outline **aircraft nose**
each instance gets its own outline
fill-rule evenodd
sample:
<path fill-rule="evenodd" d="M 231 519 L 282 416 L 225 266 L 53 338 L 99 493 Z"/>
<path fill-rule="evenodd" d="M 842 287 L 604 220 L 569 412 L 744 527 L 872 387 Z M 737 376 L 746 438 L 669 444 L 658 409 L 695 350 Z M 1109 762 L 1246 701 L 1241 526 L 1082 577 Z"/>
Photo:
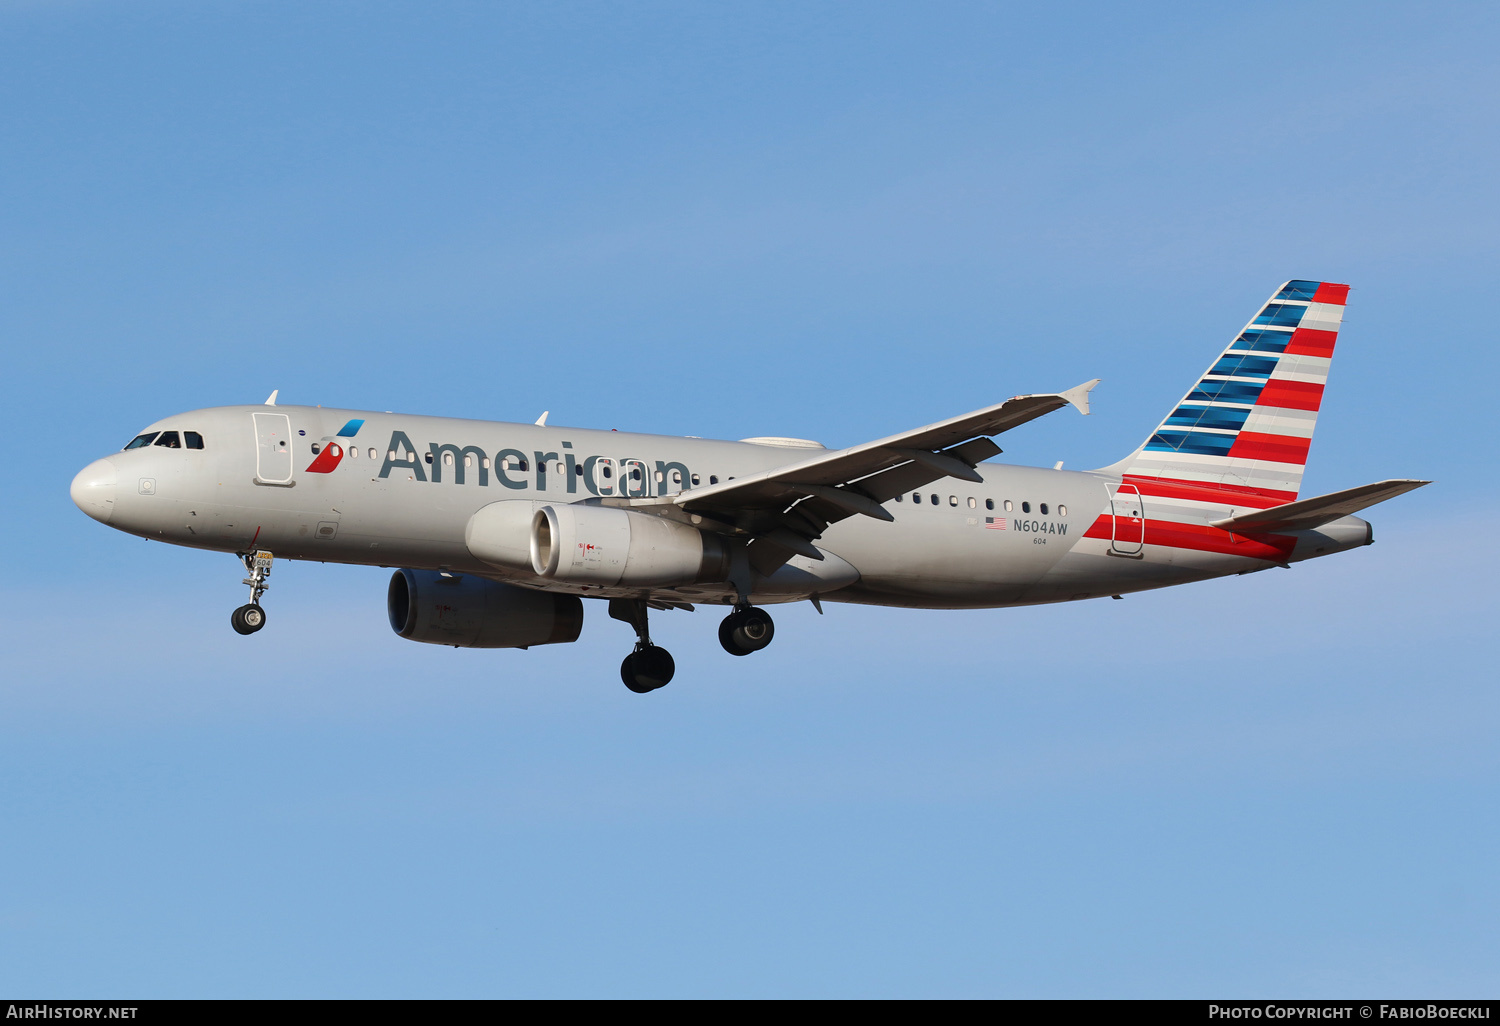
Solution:
<path fill-rule="evenodd" d="M 83 512 L 102 523 L 109 523 L 115 508 L 117 474 L 115 465 L 109 459 L 100 459 L 91 463 L 76 475 L 71 485 L 70 494 L 73 501 Z"/>

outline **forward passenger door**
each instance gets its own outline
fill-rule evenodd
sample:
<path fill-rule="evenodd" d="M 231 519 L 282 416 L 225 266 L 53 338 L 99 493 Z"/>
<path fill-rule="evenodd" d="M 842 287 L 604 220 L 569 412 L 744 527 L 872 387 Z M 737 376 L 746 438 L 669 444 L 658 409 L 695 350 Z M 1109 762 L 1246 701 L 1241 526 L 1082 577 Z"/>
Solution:
<path fill-rule="evenodd" d="M 256 444 L 256 470 L 255 483 L 261 485 L 288 486 L 292 485 L 293 467 L 292 436 L 289 415 L 278 413 L 256 413 L 252 414 Z"/>

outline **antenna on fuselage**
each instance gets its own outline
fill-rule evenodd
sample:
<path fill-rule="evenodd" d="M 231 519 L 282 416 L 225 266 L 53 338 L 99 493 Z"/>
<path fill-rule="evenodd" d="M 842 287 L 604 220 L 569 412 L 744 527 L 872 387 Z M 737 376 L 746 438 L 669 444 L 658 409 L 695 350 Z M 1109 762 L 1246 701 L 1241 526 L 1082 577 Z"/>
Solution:
<path fill-rule="evenodd" d="M 275 389 L 268 397 L 264 404 L 268 406 L 275 406 L 277 397 L 279 393 L 279 389 Z"/>
<path fill-rule="evenodd" d="M 535 422 L 535 426 L 545 426 L 547 418 L 550 412 L 551 411 L 544 411 L 541 415 Z"/>

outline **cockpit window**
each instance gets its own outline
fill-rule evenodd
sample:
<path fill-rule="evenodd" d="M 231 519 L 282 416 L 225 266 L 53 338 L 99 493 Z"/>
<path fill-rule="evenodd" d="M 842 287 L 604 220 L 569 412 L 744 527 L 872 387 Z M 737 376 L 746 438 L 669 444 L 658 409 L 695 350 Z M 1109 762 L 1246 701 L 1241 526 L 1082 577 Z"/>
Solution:
<path fill-rule="evenodd" d="M 184 431 L 185 447 L 189 449 L 196 449 L 200 450 L 204 448 L 202 435 L 200 433 L 191 431 Z"/>
<path fill-rule="evenodd" d="M 179 433 L 175 431 L 168 431 L 162 433 L 160 437 L 156 440 L 155 445 L 171 448 L 181 448 L 181 444 Z"/>
<path fill-rule="evenodd" d="M 158 432 L 148 432 L 137 436 L 123 448 L 126 451 L 146 446 L 151 444 L 152 440 L 156 438 Z"/>

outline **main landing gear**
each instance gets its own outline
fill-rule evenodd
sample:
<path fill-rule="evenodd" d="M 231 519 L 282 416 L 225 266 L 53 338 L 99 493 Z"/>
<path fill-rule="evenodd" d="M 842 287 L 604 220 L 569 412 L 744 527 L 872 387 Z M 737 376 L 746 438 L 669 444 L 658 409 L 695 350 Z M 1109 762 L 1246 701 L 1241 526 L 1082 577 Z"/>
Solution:
<path fill-rule="evenodd" d="M 609 603 L 609 616 L 632 625 L 638 638 L 634 649 L 621 663 L 621 678 L 626 687 L 633 692 L 643 694 L 663 687 L 672 680 L 675 670 L 675 662 L 667 650 L 653 644 L 649 637 L 647 604 L 643 600 L 611 599 Z"/>
<path fill-rule="evenodd" d="M 234 610 L 231 616 L 231 625 L 236 632 L 242 635 L 249 635 L 259 631 L 266 623 L 266 614 L 260 604 L 260 598 L 269 586 L 266 582 L 272 569 L 273 556 L 269 551 L 259 550 L 241 556 L 249 575 L 242 583 L 251 588 L 250 602 Z"/>
<path fill-rule="evenodd" d="M 769 645 L 774 636 L 774 624 L 769 614 L 757 607 L 746 605 L 735 609 L 721 622 L 718 633 L 721 646 L 732 655 L 744 656 L 760 650 Z"/>

